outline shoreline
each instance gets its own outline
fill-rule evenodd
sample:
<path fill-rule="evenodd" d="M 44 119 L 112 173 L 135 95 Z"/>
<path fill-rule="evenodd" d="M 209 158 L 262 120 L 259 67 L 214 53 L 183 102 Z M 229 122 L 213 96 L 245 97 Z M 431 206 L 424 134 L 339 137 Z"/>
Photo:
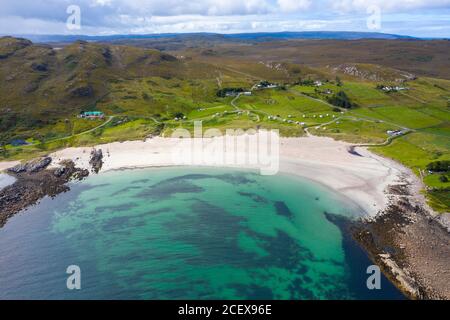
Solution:
<path fill-rule="evenodd" d="M 378 158 L 365 148 L 358 150 L 364 156 L 357 156 L 348 152 L 349 143 L 334 140 L 330 138 L 310 136 L 297 138 L 280 138 L 279 172 L 302 177 L 327 187 L 351 200 L 364 210 L 364 214 L 374 216 L 388 205 L 389 200 L 384 191 L 389 185 L 399 181 L 400 175 L 409 174 L 398 165 L 393 168 L 389 159 Z M 260 169 L 257 165 L 242 164 L 238 165 L 219 163 L 213 163 L 217 156 L 217 150 L 212 151 L 204 156 L 203 162 L 197 162 L 185 164 L 173 160 L 170 150 L 177 147 L 180 139 L 162 138 L 158 137 L 142 141 L 118 142 L 94 146 L 94 149 L 101 149 L 104 155 L 102 168 L 100 173 L 111 170 L 156 167 L 185 166 L 200 166 L 238 168 L 247 169 Z M 79 148 L 69 148 L 49 154 L 54 160 L 49 168 L 58 168 L 57 162 L 64 160 L 72 160 L 77 168 L 90 169 L 89 159 L 92 147 L 81 147 Z M 218 157 L 226 157 L 226 152 L 222 152 Z"/>
<path fill-rule="evenodd" d="M 450 246 L 450 229 L 445 229 L 445 224 L 449 222 L 448 216 L 436 216 L 426 203 L 425 196 L 419 192 L 424 187 L 419 178 L 409 169 L 394 161 L 374 154 L 365 147 L 356 147 L 358 152 L 350 152 L 351 144 L 324 137 L 309 136 L 297 138 L 280 138 L 279 157 L 279 173 L 293 175 L 321 184 L 356 204 L 363 212 L 361 219 L 351 225 L 352 236 L 367 253 L 370 259 L 379 266 L 385 275 L 408 297 L 414 299 L 450 299 L 450 271 L 445 270 L 450 263 L 450 254 L 446 251 Z M 71 163 L 76 170 L 107 172 L 107 171 L 156 167 L 186 166 L 186 164 L 174 163 L 170 150 L 181 140 L 157 137 L 143 141 L 130 141 L 105 144 L 93 147 L 70 148 L 57 151 L 49 155 L 54 160 L 44 172 L 54 172 L 61 167 L 60 163 Z M 244 169 L 259 169 L 253 165 L 226 165 L 205 162 L 190 164 L 194 166 L 221 167 Z M 103 154 L 99 170 L 92 170 L 92 150 L 101 150 Z M 217 152 L 215 148 L 207 157 L 213 159 Z M 0 163 L 0 169 L 6 167 L 5 163 Z M 20 182 L 21 176 L 15 175 Z"/>

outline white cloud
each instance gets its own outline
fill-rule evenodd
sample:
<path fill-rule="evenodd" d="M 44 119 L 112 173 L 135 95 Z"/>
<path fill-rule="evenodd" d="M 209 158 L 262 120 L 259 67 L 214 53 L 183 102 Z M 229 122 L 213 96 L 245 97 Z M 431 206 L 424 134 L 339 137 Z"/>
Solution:
<path fill-rule="evenodd" d="M 335 11 L 340 12 L 352 12 L 357 11 L 362 12 L 366 11 L 368 7 L 373 6 L 378 6 L 384 12 L 407 12 L 412 10 L 421 9 L 432 9 L 450 7 L 450 0 L 335 0 L 331 1 L 332 7 Z"/>
<path fill-rule="evenodd" d="M 301 10 L 309 9 L 312 3 L 312 1 L 308 0 L 277 0 L 278 5 L 281 12 L 288 13 L 292 13 L 297 12 Z"/>
<path fill-rule="evenodd" d="M 450 8 L 450 0 L 277 0 L 101 0 L 1 0 L 0 19 L 0 34 L 54 33 L 63 34 L 68 32 L 65 28 L 67 6 L 74 3 L 80 6 L 82 19 L 82 33 L 119 33 L 188 32 L 204 31 L 213 32 L 283 31 L 320 30 L 349 30 L 364 31 L 366 27 L 367 9 L 370 5 L 377 5 L 382 9 L 382 21 L 389 21 L 389 17 L 393 17 L 388 29 L 381 30 L 395 33 L 396 28 L 404 33 L 425 32 L 429 30 L 430 36 L 436 30 L 435 34 L 448 37 Z M 420 30 L 415 27 L 419 25 L 417 21 L 422 25 Z M 435 18 L 439 14 L 446 18 Z"/>

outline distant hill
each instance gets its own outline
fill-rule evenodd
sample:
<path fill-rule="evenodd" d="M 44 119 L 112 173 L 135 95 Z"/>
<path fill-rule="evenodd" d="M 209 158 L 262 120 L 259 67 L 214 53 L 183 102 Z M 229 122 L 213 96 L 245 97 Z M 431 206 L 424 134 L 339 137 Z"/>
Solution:
<path fill-rule="evenodd" d="M 72 42 L 78 40 L 105 42 L 124 40 L 143 39 L 168 39 L 191 40 L 226 41 L 255 41 L 259 42 L 264 41 L 284 40 L 295 39 L 325 39 L 346 40 L 369 39 L 419 39 L 414 37 L 391 34 L 368 32 L 323 31 L 297 32 L 287 32 L 240 33 L 234 34 L 198 33 L 170 33 L 162 34 L 122 35 L 98 36 L 76 35 L 22 35 L 21 37 L 29 39 L 35 42 Z"/>
<path fill-rule="evenodd" d="M 287 32 L 265 33 L 248 33 L 224 35 L 225 38 L 234 39 L 241 39 L 265 41 L 272 39 L 280 39 L 284 40 L 291 39 L 324 39 L 347 40 L 372 39 L 419 39 L 414 37 L 391 34 L 380 33 L 360 32 L 331 31 L 330 31 L 313 31 L 309 32 Z"/>
<path fill-rule="evenodd" d="M 28 40 L 10 37 L 2 37 L 0 41 L 0 111 L 0 116 L 6 129 L 10 126 L 4 123 L 10 118 L 11 125 L 22 125 L 26 127 L 31 127 L 43 119 L 59 118 L 67 115 L 79 113 L 82 107 L 94 103 L 108 92 L 108 86 L 113 82 L 123 78 L 136 78 L 148 76 L 157 76 L 166 78 L 183 74 L 184 65 L 173 56 L 156 50 L 122 46 L 116 46 L 77 41 L 62 48 L 58 49 L 45 44 L 35 44 Z"/>

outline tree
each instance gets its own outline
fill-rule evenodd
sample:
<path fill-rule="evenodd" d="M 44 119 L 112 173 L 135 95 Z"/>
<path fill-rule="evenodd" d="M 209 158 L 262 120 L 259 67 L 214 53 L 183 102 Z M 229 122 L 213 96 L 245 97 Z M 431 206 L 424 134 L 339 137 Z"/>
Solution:
<path fill-rule="evenodd" d="M 441 160 L 443 161 L 437 161 L 429 163 L 426 168 L 430 171 L 433 172 L 448 172 L 450 168 L 450 161 L 446 160 Z"/>
<path fill-rule="evenodd" d="M 6 133 L 1 133 L 0 136 L 0 155 L 4 156 L 2 157 L 7 157 L 8 151 L 6 148 L 7 143 L 8 145 L 9 135 Z"/>
<path fill-rule="evenodd" d="M 338 87 L 339 85 L 339 87 L 343 85 L 342 81 L 341 81 L 340 77 L 336 76 L 336 83 Z"/>
<path fill-rule="evenodd" d="M 440 175 L 439 180 L 439 181 L 443 183 L 447 183 L 449 181 L 446 175 Z"/>
<path fill-rule="evenodd" d="M 331 97 L 328 98 L 328 102 L 333 105 L 339 107 L 349 109 L 353 107 L 354 106 L 347 95 L 344 91 L 339 91 L 339 92 Z"/>
<path fill-rule="evenodd" d="M 174 115 L 175 118 L 182 119 L 184 118 L 184 114 L 181 112 L 175 112 Z"/>

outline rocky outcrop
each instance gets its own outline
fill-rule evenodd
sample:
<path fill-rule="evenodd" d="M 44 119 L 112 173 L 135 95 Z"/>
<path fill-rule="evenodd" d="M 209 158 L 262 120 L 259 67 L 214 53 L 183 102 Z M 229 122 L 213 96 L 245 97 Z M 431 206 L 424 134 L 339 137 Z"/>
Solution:
<path fill-rule="evenodd" d="M 60 193 L 70 190 L 67 182 L 74 179 L 82 179 L 89 175 L 89 170 L 76 168 L 72 161 L 64 161 L 58 169 L 45 169 L 51 162 L 51 158 L 44 158 L 33 161 L 24 165 L 17 166 L 8 170 L 17 179 L 15 183 L 6 187 L 0 191 L 0 228 L 4 225 L 9 218 L 31 205 L 35 204 L 41 199 L 46 196 L 54 197 Z"/>
<path fill-rule="evenodd" d="M 94 91 L 92 87 L 93 86 L 87 85 L 86 86 L 82 86 L 74 89 L 74 90 L 71 91 L 71 95 L 74 97 L 90 97 L 94 96 Z"/>
<path fill-rule="evenodd" d="M 332 68 L 333 72 L 337 73 L 341 73 L 362 79 L 366 80 L 377 81 L 389 81 L 402 82 L 416 79 L 415 75 L 408 72 L 398 70 L 390 68 L 373 65 L 349 64 L 342 64 Z"/>
<path fill-rule="evenodd" d="M 101 149 L 93 149 L 91 152 L 91 157 L 89 162 L 92 168 L 92 170 L 94 173 L 98 173 L 101 169 L 103 165 L 103 153 Z"/>
<path fill-rule="evenodd" d="M 45 63 L 33 63 L 31 66 L 31 68 L 35 71 L 42 72 L 44 72 L 48 71 L 48 65 Z"/>
<path fill-rule="evenodd" d="M 30 173 L 35 173 L 43 170 L 48 167 L 51 163 L 53 158 L 49 157 L 45 157 L 35 160 L 31 161 L 25 164 L 21 164 L 7 170 L 9 171 L 9 172 L 18 174 L 19 173 L 25 172 Z"/>
<path fill-rule="evenodd" d="M 414 203 L 414 197 L 408 187 L 407 182 L 402 184 L 390 186 L 387 190 L 391 198 L 391 203 L 385 210 L 372 218 L 367 218 L 354 226 L 352 232 L 353 236 L 366 250 L 371 258 L 383 271 L 388 278 L 409 297 L 413 299 L 450 299 L 450 271 L 448 267 L 450 263 L 450 234 L 438 219 L 432 216 L 420 205 Z"/>

